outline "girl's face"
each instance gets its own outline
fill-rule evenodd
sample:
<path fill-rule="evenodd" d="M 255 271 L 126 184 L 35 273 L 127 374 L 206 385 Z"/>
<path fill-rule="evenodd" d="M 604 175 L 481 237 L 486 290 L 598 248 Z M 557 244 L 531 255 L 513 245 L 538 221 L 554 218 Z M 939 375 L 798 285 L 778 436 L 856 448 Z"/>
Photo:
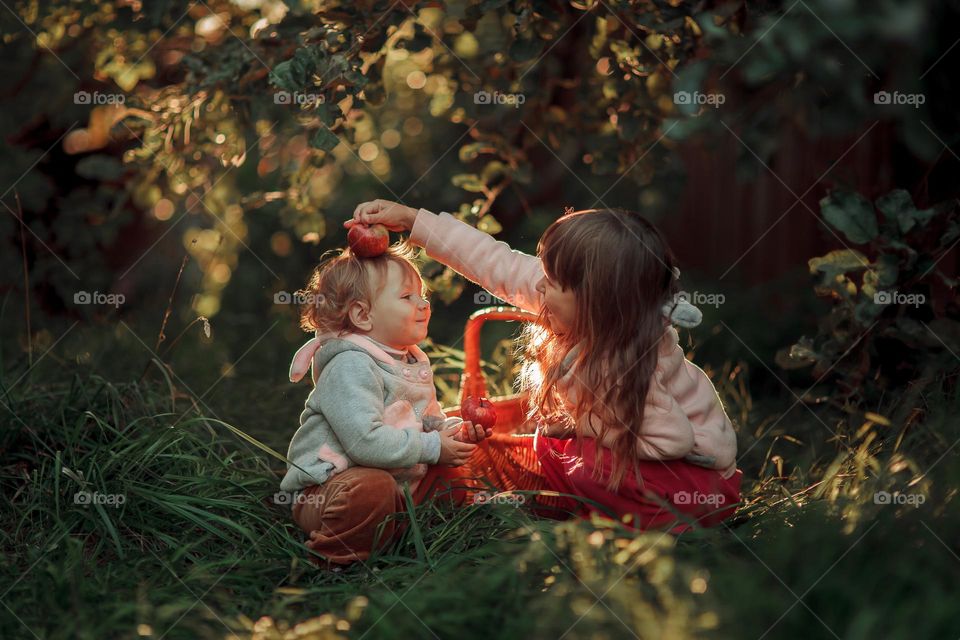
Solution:
<path fill-rule="evenodd" d="M 419 277 L 395 262 L 388 262 L 385 281 L 382 289 L 372 302 L 369 313 L 369 329 L 367 335 L 382 343 L 395 348 L 402 349 L 421 342 L 426 338 L 431 311 L 430 304 L 422 295 L 422 282 Z"/>
<path fill-rule="evenodd" d="M 562 335 L 568 332 L 574 324 L 576 309 L 576 298 L 572 289 L 564 289 L 546 274 L 537 285 L 536 290 L 544 295 L 543 302 L 546 311 L 545 316 L 553 332 L 558 335 Z"/>

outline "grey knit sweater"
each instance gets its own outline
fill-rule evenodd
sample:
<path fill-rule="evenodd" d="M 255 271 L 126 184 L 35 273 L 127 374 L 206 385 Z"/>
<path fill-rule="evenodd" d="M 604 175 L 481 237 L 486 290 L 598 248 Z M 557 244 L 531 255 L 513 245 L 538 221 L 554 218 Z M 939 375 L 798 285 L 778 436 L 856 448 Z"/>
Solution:
<path fill-rule="evenodd" d="M 355 333 L 340 337 L 318 336 L 302 347 L 295 357 L 291 369 L 291 380 L 297 380 L 306 373 L 306 367 L 312 365 L 315 386 L 307 398 L 298 429 L 290 442 L 287 458 L 292 461 L 280 485 L 282 491 L 295 492 L 311 485 L 324 483 L 332 476 L 352 466 L 363 466 L 387 469 L 400 481 L 410 481 L 412 491 L 426 472 L 426 463 L 436 463 L 440 453 L 440 436 L 435 429 L 441 427 L 444 416 L 437 400 L 430 364 L 423 351 L 414 346 L 410 350 L 417 359 L 416 363 L 406 364 L 394 359 L 370 339 Z"/>

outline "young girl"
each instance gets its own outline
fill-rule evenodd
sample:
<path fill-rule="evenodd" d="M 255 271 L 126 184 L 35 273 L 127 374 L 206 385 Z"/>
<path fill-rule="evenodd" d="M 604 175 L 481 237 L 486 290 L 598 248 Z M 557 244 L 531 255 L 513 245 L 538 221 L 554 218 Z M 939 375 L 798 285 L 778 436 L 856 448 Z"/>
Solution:
<path fill-rule="evenodd" d="M 407 482 L 417 504 L 426 498 L 450 472 L 440 465 L 462 465 L 485 433 L 482 427 L 444 416 L 437 400 L 430 363 L 418 345 L 426 336 L 431 312 L 419 273 L 406 252 L 396 246 L 377 258 L 359 259 L 348 250 L 318 266 L 302 296 L 301 326 L 317 334 L 296 353 L 290 371 L 290 381 L 297 382 L 311 369 L 314 384 L 286 455 L 292 462 L 279 488 L 292 495 L 292 518 L 310 536 L 307 546 L 330 562 L 344 564 L 368 558 L 374 546 L 378 525 L 394 512 L 406 510 L 399 483 Z M 379 538 L 385 543 L 396 533 L 393 521 L 387 521 Z"/>
<path fill-rule="evenodd" d="M 699 311 L 677 295 L 679 272 L 673 255 L 659 231 L 636 212 L 602 209 L 566 213 L 547 229 L 538 243 L 537 258 L 521 253 L 445 213 L 435 214 L 382 200 L 359 204 L 346 227 L 358 222 L 383 224 L 393 231 L 411 231 L 410 241 L 425 248 L 428 254 L 502 299 L 540 316 L 540 322 L 527 328 L 527 364 L 522 381 L 532 397 L 531 411 L 539 426 L 535 438 L 497 434 L 480 444 L 469 465 L 503 489 L 546 489 L 584 498 L 542 500 L 542 504 L 585 515 L 595 511 L 641 528 L 668 528 L 679 533 L 696 521 L 707 527 L 732 515 L 738 499 L 742 474 L 736 467 L 736 433 L 707 374 L 685 358 L 672 323 L 693 327 L 700 321 Z"/>

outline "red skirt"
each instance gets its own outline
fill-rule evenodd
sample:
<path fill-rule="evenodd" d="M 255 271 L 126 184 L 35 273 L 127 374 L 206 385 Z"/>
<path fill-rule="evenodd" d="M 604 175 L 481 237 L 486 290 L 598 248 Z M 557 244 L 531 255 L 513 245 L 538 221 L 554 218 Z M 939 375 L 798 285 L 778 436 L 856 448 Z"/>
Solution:
<path fill-rule="evenodd" d="M 612 451 L 602 447 L 602 466 L 598 478 L 594 479 L 596 442 L 591 438 L 583 439 L 582 457 L 578 455 L 576 440 L 539 436 L 496 433 L 480 444 L 460 473 L 476 478 L 485 478 L 493 488 L 503 491 L 538 492 L 525 496 L 537 514 L 558 518 L 573 516 L 588 517 L 594 514 L 616 519 L 638 529 L 669 529 L 676 533 L 690 529 L 693 522 L 703 526 L 713 526 L 732 516 L 740 500 L 741 471 L 737 470 L 731 477 L 724 479 L 719 472 L 679 460 L 663 461 L 641 461 L 639 479 L 629 469 L 617 491 L 610 491 L 605 485 L 612 467 Z M 476 492 L 471 492 L 471 497 L 476 500 Z M 577 498 L 555 495 L 569 494 Z"/>

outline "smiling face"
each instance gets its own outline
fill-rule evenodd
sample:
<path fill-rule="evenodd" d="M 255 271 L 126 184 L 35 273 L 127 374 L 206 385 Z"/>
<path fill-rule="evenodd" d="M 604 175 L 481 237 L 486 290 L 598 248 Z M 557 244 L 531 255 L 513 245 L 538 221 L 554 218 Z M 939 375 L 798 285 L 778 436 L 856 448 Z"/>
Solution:
<path fill-rule="evenodd" d="M 374 294 L 369 305 L 355 301 L 351 314 L 351 319 L 356 327 L 374 340 L 394 348 L 403 349 L 423 341 L 427 335 L 431 311 L 429 303 L 422 295 L 422 281 L 415 272 L 396 261 L 389 261 L 383 274 L 370 270 L 371 286 Z"/>

